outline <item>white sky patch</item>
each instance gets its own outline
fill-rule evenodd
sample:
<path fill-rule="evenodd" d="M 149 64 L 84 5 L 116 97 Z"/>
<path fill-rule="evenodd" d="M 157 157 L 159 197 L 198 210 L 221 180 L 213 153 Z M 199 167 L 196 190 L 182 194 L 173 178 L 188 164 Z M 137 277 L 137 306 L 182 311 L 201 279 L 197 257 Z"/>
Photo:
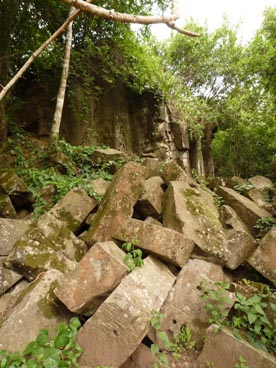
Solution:
<path fill-rule="evenodd" d="M 254 36 L 256 31 L 260 28 L 263 18 L 263 11 L 268 7 L 276 7 L 276 0 L 179 0 L 179 10 L 180 18 L 177 22 L 178 26 L 183 26 L 187 20 L 191 17 L 197 22 L 202 25 L 206 22 L 210 31 L 213 31 L 221 26 L 223 22 L 223 16 L 225 15 L 229 18 L 230 24 L 236 25 L 240 24 L 238 35 L 240 40 L 248 41 Z M 152 25 L 152 31 L 159 40 L 169 37 L 171 33 L 170 29 L 164 25 Z"/>

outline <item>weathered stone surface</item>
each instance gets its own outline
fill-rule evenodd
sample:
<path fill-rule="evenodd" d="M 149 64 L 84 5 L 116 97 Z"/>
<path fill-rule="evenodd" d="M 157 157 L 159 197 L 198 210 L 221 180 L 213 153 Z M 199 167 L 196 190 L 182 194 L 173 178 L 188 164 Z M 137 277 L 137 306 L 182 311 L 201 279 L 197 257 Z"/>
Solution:
<path fill-rule="evenodd" d="M 2 262 L 0 262 L 0 295 L 1 295 L 7 291 L 9 289 L 21 279 L 22 279 L 22 275 L 12 271 L 8 269 L 2 265 Z"/>
<path fill-rule="evenodd" d="M 140 213 L 145 217 L 151 216 L 158 219 L 161 215 L 162 207 L 162 202 L 164 193 L 161 186 L 164 183 L 160 176 L 156 176 L 150 178 L 145 181 L 144 185 L 144 189 L 142 194 L 137 202 L 136 207 L 135 205 L 136 210 Z"/>
<path fill-rule="evenodd" d="M 27 230 L 31 223 L 31 221 L 8 219 L 0 218 L 0 232 L 1 236 L 0 245 L 0 256 L 4 256 L 9 254 L 17 240 L 19 240 Z"/>
<path fill-rule="evenodd" d="M 162 165 L 162 161 L 161 161 L 157 158 L 151 158 L 149 157 L 144 159 L 142 165 L 146 167 L 148 172 L 147 179 L 154 176 L 159 176 Z"/>
<path fill-rule="evenodd" d="M 229 188 L 225 188 L 220 186 L 221 187 L 216 188 L 216 193 L 223 198 L 225 204 L 231 207 L 238 213 L 240 218 L 245 224 L 251 233 L 253 235 L 257 235 L 257 231 L 254 227 L 257 220 L 263 217 L 272 217 L 270 213 L 260 208 L 252 201 Z"/>
<path fill-rule="evenodd" d="M 260 175 L 256 176 L 255 176 L 247 180 L 255 187 L 255 188 L 261 190 L 267 188 L 272 188 L 273 186 L 273 184 L 271 180 L 270 179 L 263 176 L 258 176 Z"/>
<path fill-rule="evenodd" d="M 256 247 L 256 243 L 254 239 L 245 225 L 241 220 L 235 211 L 229 206 L 225 205 L 221 206 L 219 211 L 221 220 L 224 225 L 227 238 L 226 246 L 229 251 L 229 256 L 225 265 L 231 269 L 237 268 L 241 263 L 245 261 L 250 254 Z"/>
<path fill-rule="evenodd" d="M 183 233 L 186 238 L 191 239 L 204 251 L 216 257 L 224 263 L 227 261 L 230 255 L 226 243 L 226 238 L 225 233 L 219 218 L 218 210 L 214 203 L 212 195 L 195 184 L 191 185 L 184 182 L 176 181 L 171 182 L 165 194 L 163 209 L 163 225 L 176 231 Z"/>
<path fill-rule="evenodd" d="M 276 272 L 275 274 L 276 266 L 276 254 L 275 250 L 276 244 L 276 228 L 272 228 L 260 242 L 258 247 L 254 253 L 248 259 L 248 263 L 264 276 L 276 285 Z"/>
<path fill-rule="evenodd" d="M 63 222 L 66 227 L 74 233 L 79 227 L 91 211 L 96 207 L 97 203 L 93 198 L 89 197 L 85 191 L 81 188 L 74 188 L 66 194 L 62 199 L 58 201 L 54 207 L 48 212 L 48 214 Z"/>
<path fill-rule="evenodd" d="M 56 295 L 69 310 L 76 313 L 80 313 L 86 315 L 91 315 L 106 297 L 111 293 L 128 271 L 128 268 L 124 262 L 125 253 L 113 242 L 109 241 L 104 243 L 96 243 L 86 254 L 78 264 L 73 272 L 67 274 L 61 277 L 55 290 L 54 291 Z"/>
<path fill-rule="evenodd" d="M 83 347 L 84 351 L 80 359 L 80 364 L 87 365 L 92 368 L 94 368 L 98 365 L 104 365 L 119 368 L 136 349 L 145 336 L 149 328 L 153 309 L 159 311 L 170 289 L 174 282 L 175 278 L 164 264 L 152 257 L 148 257 L 145 261 L 143 266 L 137 268 L 124 278 L 120 284 L 99 308 L 96 312 L 83 326 L 78 334 L 77 342 Z"/>
<path fill-rule="evenodd" d="M 154 360 L 152 356 L 150 348 L 143 344 L 140 344 L 136 350 L 135 351 L 120 368 L 153 368 L 154 366 Z"/>
<path fill-rule="evenodd" d="M 56 270 L 51 270 L 42 275 L 38 280 L 27 288 L 20 297 L 21 300 L 18 303 L 3 321 L 0 327 L 0 350 L 5 349 L 9 351 L 22 351 L 30 341 L 35 340 L 41 328 L 47 328 L 50 332 L 61 322 L 68 322 L 70 315 L 61 304 L 54 295 L 53 290 L 56 285 L 58 278 L 63 274 Z"/>
<path fill-rule="evenodd" d="M 90 184 L 92 188 L 97 194 L 97 195 L 102 196 L 105 194 L 110 183 L 110 182 L 101 178 L 93 180 L 91 180 L 89 184 Z"/>
<path fill-rule="evenodd" d="M 25 184 L 12 169 L 8 169 L 1 172 L 0 175 L 0 188 L 1 192 L 9 195 L 13 204 L 20 207 L 27 204 L 31 204 L 35 201 L 31 192 L 30 192 Z"/>
<path fill-rule="evenodd" d="M 109 186 L 107 191 L 96 214 L 93 218 L 90 228 L 83 237 L 88 245 L 92 245 L 97 241 L 104 241 L 111 240 L 112 236 L 120 225 L 122 225 L 128 218 L 132 216 L 133 211 L 133 207 L 138 199 L 143 189 L 143 185 L 146 174 L 146 168 L 133 162 L 130 162 L 123 166 L 114 176 L 112 181 Z"/>
<path fill-rule="evenodd" d="M 138 240 L 136 246 L 147 252 L 151 253 L 162 259 L 163 259 L 177 266 L 182 267 L 187 261 L 193 249 L 194 245 L 193 241 L 187 238 L 182 234 L 173 230 L 155 225 L 146 223 L 142 221 L 134 219 L 129 219 L 124 225 L 117 229 L 113 236 L 115 238 L 124 242 L 133 242 L 134 238 Z"/>
<path fill-rule="evenodd" d="M 261 350 L 255 348 L 244 340 L 238 340 L 227 328 L 220 329 L 216 326 L 210 326 L 207 331 L 207 335 L 203 350 L 197 361 L 201 366 L 203 368 L 232 368 L 239 363 L 240 357 L 244 358 L 248 367 L 253 368 L 276 368 L 276 360 L 269 354 Z"/>
<path fill-rule="evenodd" d="M 80 261 L 86 250 L 86 246 L 84 242 L 76 237 L 71 231 L 64 227 L 64 223 L 52 216 L 47 214 L 40 218 L 36 226 L 31 226 L 22 237 L 15 245 L 10 255 L 6 258 L 5 265 L 24 275 L 29 280 L 33 280 L 39 273 L 54 268 L 66 273 L 75 268 L 75 261 Z"/>
<path fill-rule="evenodd" d="M 17 217 L 15 209 L 8 195 L 3 193 L 0 193 L 0 216 L 4 218 L 9 218 L 14 219 Z"/>
<path fill-rule="evenodd" d="M 190 146 L 189 144 L 189 140 L 188 125 L 185 123 L 172 122 L 171 124 L 170 122 L 170 127 L 171 127 L 174 138 L 175 146 L 176 144 L 177 149 L 182 150 L 189 150 Z"/>
<path fill-rule="evenodd" d="M 268 193 L 268 189 L 262 189 L 264 190 L 254 188 L 254 189 L 249 190 L 246 194 L 247 197 L 255 203 L 256 203 L 257 206 L 273 214 L 273 204 L 269 202 L 270 200 L 269 194 Z"/>
<path fill-rule="evenodd" d="M 29 283 L 26 279 L 22 279 L 14 286 L 9 290 L 2 295 L 1 294 L 0 301 L 0 325 L 2 320 L 6 317 L 15 305 L 18 298 L 21 293 L 28 287 Z"/>
<path fill-rule="evenodd" d="M 112 148 L 109 148 L 105 149 L 95 149 L 91 155 L 91 159 L 94 163 L 99 164 L 107 163 L 107 162 L 111 161 L 126 160 L 127 156 L 126 153 L 123 152 Z"/>
<path fill-rule="evenodd" d="M 194 180 L 174 161 L 170 161 L 169 163 L 164 163 L 164 167 L 161 168 L 161 176 L 164 181 L 168 186 L 171 181 L 174 181 L 192 182 Z"/>
<path fill-rule="evenodd" d="M 161 321 L 161 330 L 166 332 L 169 337 L 172 338 L 174 334 L 180 333 L 181 328 L 184 324 L 189 327 L 192 333 L 193 339 L 198 342 L 205 336 L 207 327 L 209 327 L 210 323 L 208 323 L 209 316 L 204 309 L 206 302 L 201 298 L 202 293 L 200 289 L 200 285 L 203 280 L 214 282 L 224 281 L 224 276 L 222 267 L 203 260 L 194 259 L 190 259 L 183 267 L 177 277 L 176 283 L 171 290 L 165 302 L 160 311 L 164 316 Z M 225 296 L 232 298 L 234 303 L 233 293 L 225 292 Z M 227 309 L 229 310 L 231 306 L 227 305 Z M 155 342 L 157 338 L 155 334 Z"/>

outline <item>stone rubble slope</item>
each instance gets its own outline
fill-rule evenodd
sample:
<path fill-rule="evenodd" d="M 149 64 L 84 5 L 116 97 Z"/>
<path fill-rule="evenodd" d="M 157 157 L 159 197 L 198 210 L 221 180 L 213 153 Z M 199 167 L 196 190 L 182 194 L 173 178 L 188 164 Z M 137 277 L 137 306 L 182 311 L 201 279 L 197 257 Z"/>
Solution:
<path fill-rule="evenodd" d="M 270 355 L 266 356 L 223 330 L 218 336 L 213 335 L 200 291 L 200 282 L 206 280 L 210 282 L 235 281 L 238 273 L 245 275 L 244 269 L 251 267 L 276 285 L 275 229 L 271 229 L 260 241 L 256 240 L 256 221 L 265 217 L 275 221 L 276 201 L 272 198 L 269 212 L 252 200 L 222 185 L 220 180 L 214 187 L 216 192 L 225 202 L 219 209 L 215 202 L 216 196 L 211 190 L 201 186 L 174 161 L 164 165 L 158 160 L 146 159 L 144 165 L 130 161 L 118 170 L 109 185 L 100 185 L 104 195 L 100 205 L 82 189 L 76 188 L 71 191 L 35 223 L 15 218 L 14 213 L 8 218 L 0 218 L 0 228 L 4 236 L 1 244 L 0 285 L 0 347 L 11 351 L 22 350 L 29 341 L 34 339 L 41 328 L 55 329 L 61 321 L 68 321 L 72 315 L 80 316 L 83 323 L 78 335 L 78 342 L 84 350 L 80 360 L 81 367 L 95 368 L 101 365 L 115 368 L 124 367 L 149 368 L 153 366 L 148 356 L 148 348 L 141 343 L 151 341 L 163 346 L 156 332 L 150 325 L 153 310 L 160 311 L 164 316 L 161 322 L 161 329 L 170 337 L 179 332 L 182 326 L 189 326 L 196 342 L 200 342 L 207 336 L 203 351 L 194 367 L 207 367 L 207 361 L 212 362 L 214 368 L 221 368 L 221 356 L 225 356 L 224 367 L 234 368 L 242 351 L 250 357 L 250 368 L 269 367 L 276 367 L 276 360 Z M 125 254 L 121 247 L 122 243 L 132 243 L 143 252 L 144 264 L 130 271 L 124 262 Z M 269 190 L 276 196 L 266 178 L 256 177 L 251 180 L 257 191 Z M 221 353 L 231 345 L 231 354 Z M 229 298 L 234 302 L 234 293 L 228 293 Z M 10 183 L 5 184 L 2 177 L 2 187 L 6 188 Z"/>

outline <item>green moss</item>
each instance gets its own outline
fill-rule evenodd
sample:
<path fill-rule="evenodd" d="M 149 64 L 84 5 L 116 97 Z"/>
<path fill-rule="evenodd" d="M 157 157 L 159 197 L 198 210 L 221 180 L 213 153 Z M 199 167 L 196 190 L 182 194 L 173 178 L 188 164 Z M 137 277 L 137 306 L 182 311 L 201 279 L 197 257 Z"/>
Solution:
<path fill-rule="evenodd" d="M 59 308 L 56 304 L 57 302 L 57 298 L 54 293 L 54 290 L 57 285 L 57 280 L 52 283 L 50 288 L 49 291 L 46 296 L 42 298 L 38 301 L 37 305 L 42 314 L 45 318 L 50 319 L 59 315 Z"/>

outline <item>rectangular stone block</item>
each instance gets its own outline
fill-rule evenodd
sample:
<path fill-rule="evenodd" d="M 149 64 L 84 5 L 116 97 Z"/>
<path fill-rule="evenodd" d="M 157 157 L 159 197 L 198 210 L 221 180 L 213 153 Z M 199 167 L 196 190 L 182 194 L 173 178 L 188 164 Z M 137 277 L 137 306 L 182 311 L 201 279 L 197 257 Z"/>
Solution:
<path fill-rule="evenodd" d="M 120 284 L 99 308 L 96 312 L 83 326 L 78 334 L 77 342 L 81 345 L 84 350 L 80 360 L 80 365 L 86 365 L 92 368 L 99 366 L 107 366 L 115 368 L 119 368 L 136 349 L 146 335 L 149 328 L 153 309 L 159 311 L 165 299 L 175 280 L 175 277 L 163 263 L 150 256 L 145 261 L 143 267 L 138 267 L 124 278 Z"/>
<path fill-rule="evenodd" d="M 65 322 L 67 323 L 72 315 L 63 307 L 58 303 L 58 299 L 54 295 L 53 290 L 56 285 L 57 279 L 63 274 L 56 270 L 52 270 L 41 275 L 41 277 L 27 289 L 25 289 L 18 303 L 4 320 L 0 327 L 0 351 L 3 349 L 14 352 L 23 350 L 29 342 L 35 340 L 41 328 L 49 329 L 50 335 L 52 330 L 58 326 L 60 322 Z"/>
<path fill-rule="evenodd" d="M 120 169 L 114 176 L 104 196 L 100 206 L 95 216 L 93 217 L 91 225 L 88 231 L 82 238 L 90 246 L 99 241 L 106 241 L 111 240 L 114 233 L 120 225 L 124 223 L 127 219 L 131 217 L 133 213 L 133 208 L 143 189 L 143 184 L 145 180 L 147 169 L 144 167 L 134 162 L 129 162 Z"/>
<path fill-rule="evenodd" d="M 197 361 L 202 368 L 233 368 L 239 363 L 240 357 L 244 358 L 246 362 L 246 366 L 252 368 L 276 368 L 276 361 L 273 356 L 261 350 L 255 348 L 244 340 L 239 340 L 226 328 L 220 329 L 216 326 L 212 326 L 207 330 L 207 334 L 203 350 Z"/>
<path fill-rule="evenodd" d="M 114 233 L 114 238 L 115 238 L 124 242 L 132 242 L 137 239 L 138 240 L 135 245 L 143 250 L 153 254 L 160 258 L 165 260 L 168 262 L 181 267 L 186 263 L 194 247 L 193 241 L 188 239 L 182 234 L 173 230 L 155 225 L 146 223 L 142 221 L 134 219 L 130 219 Z"/>
<path fill-rule="evenodd" d="M 125 254 L 113 241 L 101 243 L 96 243 L 87 253 L 77 265 L 75 270 L 61 277 L 55 290 L 55 294 L 70 311 L 86 315 L 91 315 L 100 304 L 111 293 L 128 271 L 128 268 L 124 262 Z"/>

